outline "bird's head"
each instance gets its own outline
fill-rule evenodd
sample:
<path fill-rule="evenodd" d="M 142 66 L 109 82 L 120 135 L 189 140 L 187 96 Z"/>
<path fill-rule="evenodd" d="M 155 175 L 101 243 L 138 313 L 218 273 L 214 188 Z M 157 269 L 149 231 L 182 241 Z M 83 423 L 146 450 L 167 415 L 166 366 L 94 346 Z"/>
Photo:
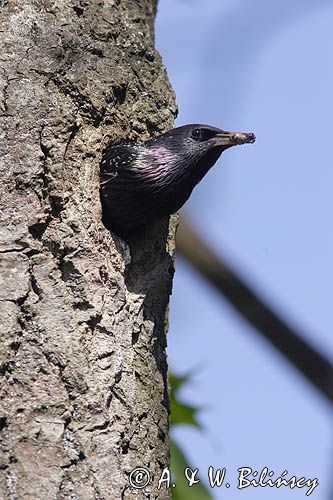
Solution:
<path fill-rule="evenodd" d="M 223 151 L 233 146 L 248 143 L 253 143 L 256 136 L 252 133 L 230 132 L 214 127 L 208 125 L 196 124 L 192 124 L 175 128 L 147 143 L 156 157 L 171 168 L 180 171 L 187 169 L 194 177 L 198 177 L 197 182 L 201 179 L 204 174 L 213 166 Z"/>

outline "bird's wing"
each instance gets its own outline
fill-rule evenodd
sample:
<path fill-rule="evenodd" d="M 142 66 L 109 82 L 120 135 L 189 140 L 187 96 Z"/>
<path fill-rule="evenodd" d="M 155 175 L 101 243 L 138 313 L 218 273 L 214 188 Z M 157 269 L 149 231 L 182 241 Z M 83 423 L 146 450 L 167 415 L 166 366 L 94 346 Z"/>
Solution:
<path fill-rule="evenodd" d="M 127 167 L 134 161 L 137 156 L 137 150 L 135 147 L 128 145 L 118 146 L 108 148 L 104 153 L 102 159 L 100 166 L 100 181 L 102 185 L 107 183 L 119 175 L 119 173 Z"/>

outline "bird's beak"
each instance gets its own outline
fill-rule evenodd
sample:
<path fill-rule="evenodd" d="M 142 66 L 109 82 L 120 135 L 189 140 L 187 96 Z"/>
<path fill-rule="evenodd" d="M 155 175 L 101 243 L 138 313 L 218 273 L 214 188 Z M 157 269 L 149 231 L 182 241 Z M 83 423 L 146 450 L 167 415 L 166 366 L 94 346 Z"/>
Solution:
<path fill-rule="evenodd" d="M 251 133 L 231 132 L 223 131 L 216 134 L 214 138 L 215 144 L 218 147 L 229 147 L 246 143 L 254 143 L 256 139 L 255 134 Z"/>

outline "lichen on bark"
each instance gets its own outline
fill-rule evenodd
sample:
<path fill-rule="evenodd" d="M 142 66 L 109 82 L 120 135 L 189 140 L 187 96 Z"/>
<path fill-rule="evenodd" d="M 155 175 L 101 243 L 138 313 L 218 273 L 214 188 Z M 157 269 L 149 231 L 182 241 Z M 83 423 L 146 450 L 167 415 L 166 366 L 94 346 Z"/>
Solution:
<path fill-rule="evenodd" d="M 168 232 L 168 221 L 155 224 L 126 244 L 106 230 L 101 222 L 98 182 L 98 169 L 101 152 L 107 143 L 147 138 L 171 128 L 176 112 L 174 96 L 160 58 L 154 47 L 153 26 L 156 5 L 153 0 L 92 1 L 11 0 L 3 3 L 0 15 L 2 45 L 0 83 L 1 95 L 0 277 L 1 337 L 0 360 L 1 392 L 0 427 L 0 498 L 97 499 L 130 498 L 133 494 L 128 483 L 129 472 L 138 465 L 150 468 L 153 480 L 142 493 L 142 498 L 169 498 L 169 492 L 156 490 L 160 470 L 168 464 L 168 401 L 164 322 L 173 273 L 174 220 Z"/>

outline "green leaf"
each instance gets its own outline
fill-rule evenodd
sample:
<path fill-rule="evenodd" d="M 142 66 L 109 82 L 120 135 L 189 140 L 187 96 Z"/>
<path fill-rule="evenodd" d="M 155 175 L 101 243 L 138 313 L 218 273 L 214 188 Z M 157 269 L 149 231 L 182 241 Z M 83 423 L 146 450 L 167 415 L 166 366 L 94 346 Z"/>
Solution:
<path fill-rule="evenodd" d="M 183 384 L 187 383 L 190 378 L 190 375 L 180 376 L 178 376 L 171 372 L 169 372 L 169 380 L 171 388 L 171 395 L 173 392 L 177 392 L 177 391 Z"/>
<path fill-rule="evenodd" d="M 190 466 L 185 456 L 174 441 L 170 439 L 171 463 L 171 470 L 173 477 L 173 482 L 177 485 L 172 490 L 172 500 L 211 500 L 212 498 L 210 493 L 206 486 L 202 482 L 194 484 L 189 488 L 188 483 L 184 474 L 185 469 Z M 200 479 L 198 475 L 196 479 Z"/>
<path fill-rule="evenodd" d="M 186 424 L 194 426 L 200 429 L 201 427 L 200 423 L 196 419 L 196 414 L 199 409 L 182 403 L 173 398 L 171 400 L 171 425 L 173 426 L 177 424 Z"/>
<path fill-rule="evenodd" d="M 188 382 L 191 376 L 177 376 L 174 374 L 169 374 L 169 378 L 171 390 L 170 394 L 171 400 L 171 425 L 182 424 L 186 424 L 201 428 L 199 423 L 196 418 L 196 415 L 199 410 L 200 409 L 183 403 L 177 398 L 177 394 L 182 385 Z"/>

